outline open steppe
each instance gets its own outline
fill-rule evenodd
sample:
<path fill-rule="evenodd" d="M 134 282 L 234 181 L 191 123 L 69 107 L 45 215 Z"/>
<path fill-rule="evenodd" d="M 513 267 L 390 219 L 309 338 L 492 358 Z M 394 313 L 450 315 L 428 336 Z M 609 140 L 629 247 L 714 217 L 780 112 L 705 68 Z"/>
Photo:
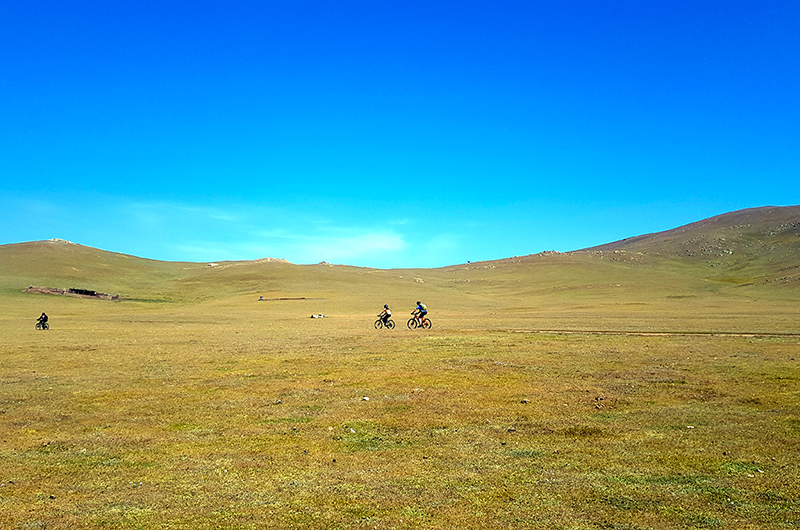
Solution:
<path fill-rule="evenodd" d="M 209 264 L 156 262 L 53 240 L 0 247 L 0 528 L 310 528 L 329 529 L 560 528 L 564 529 L 797 528 L 800 521 L 800 207 L 745 210 L 664 232 L 566 254 L 548 253 L 436 269 L 382 270 L 325 264 L 300 266 L 273 260 Z M 92 289 L 121 297 L 114 301 L 23 292 L 28 286 Z M 418 298 L 429 305 L 433 329 L 409 331 L 404 323 Z M 371 324 L 385 302 L 393 308 L 396 330 L 374 330 Z M 44 310 L 52 318 L 49 332 L 34 331 L 35 318 Z"/>

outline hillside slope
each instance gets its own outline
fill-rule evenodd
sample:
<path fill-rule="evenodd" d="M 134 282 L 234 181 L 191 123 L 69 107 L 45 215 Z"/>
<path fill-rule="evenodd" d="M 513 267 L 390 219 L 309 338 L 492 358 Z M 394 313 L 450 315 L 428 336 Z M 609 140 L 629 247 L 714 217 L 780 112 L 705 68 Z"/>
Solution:
<path fill-rule="evenodd" d="M 49 240 L 0 246 L 0 289 L 8 294 L 17 294 L 30 286 L 88 289 L 113 295 L 118 295 L 124 300 L 184 302 L 195 302 L 252 293 L 277 293 L 276 296 L 304 296 L 323 291 L 346 291 L 354 289 L 356 285 L 368 285 L 364 275 L 379 276 L 386 273 L 377 270 L 325 264 L 303 266 L 269 258 L 256 260 L 211 263 L 165 262 L 105 251 L 61 240 Z"/>
<path fill-rule="evenodd" d="M 16 292 L 29 286 L 51 287 L 65 289 L 74 288 L 89 289 L 114 295 L 131 296 L 157 292 L 167 283 L 189 272 L 200 269 L 203 265 L 194 263 L 164 262 L 145 259 L 123 254 L 105 251 L 61 240 L 56 239 L 0 246 L 0 289 L 9 292 Z"/>
<path fill-rule="evenodd" d="M 746 209 L 657 234 L 651 234 L 570 253 L 550 252 L 489 262 L 471 263 L 433 269 L 382 270 L 330 264 L 298 265 L 272 259 L 213 263 L 159 262 L 55 240 L 0 246 L 0 301 L 7 310 L 0 319 L 17 327 L 42 311 L 73 319 L 77 325 L 109 319 L 132 321 L 201 319 L 211 322 L 234 319 L 242 322 L 307 318 L 311 314 L 326 313 L 344 326 L 369 326 L 384 303 L 391 304 L 401 324 L 418 299 L 427 302 L 438 330 L 454 326 L 465 329 L 653 331 L 671 332 L 800 333 L 800 207 Z M 30 286 L 87 289 L 120 296 L 118 301 L 89 300 L 23 292 Z"/>
<path fill-rule="evenodd" d="M 257 294 L 272 297 L 330 297 L 335 293 L 353 305 L 382 305 L 387 298 L 413 301 L 421 296 L 436 303 L 459 304 L 465 307 L 493 307 L 498 304 L 525 307 L 535 304 L 582 300 L 587 303 L 622 304 L 680 297 L 714 295 L 783 297 L 790 300 L 800 296 L 800 206 L 757 208 L 733 212 L 660 233 L 644 235 L 570 253 L 551 252 L 488 262 L 465 264 L 435 269 L 383 270 L 336 265 L 297 265 L 270 259 L 234 262 L 206 263 L 163 262 L 100 250 L 59 240 L 52 240 L 0 246 L 0 290 L 6 294 L 18 294 L 31 285 L 61 288 L 89 289 L 140 301 L 194 302 Z"/>
<path fill-rule="evenodd" d="M 696 266 L 699 273 L 711 279 L 742 285 L 776 283 L 797 285 L 800 280 L 800 206 L 768 207 L 747 209 L 724 214 L 663 232 L 638 236 L 582 250 L 576 253 L 616 253 L 619 259 L 630 259 L 631 255 L 665 259 L 686 266 Z"/>

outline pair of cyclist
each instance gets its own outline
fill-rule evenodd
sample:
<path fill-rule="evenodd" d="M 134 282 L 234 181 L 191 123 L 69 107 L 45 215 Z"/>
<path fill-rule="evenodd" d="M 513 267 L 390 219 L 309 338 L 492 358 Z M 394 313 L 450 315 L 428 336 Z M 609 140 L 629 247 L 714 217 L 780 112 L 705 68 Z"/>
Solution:
<path fill-rule="evenodd" d="M 411 314 L 416 316 L 417 322 L 421 325 L 424 319 L 428 312 L 427 306 L 419 301 L 417 301 L 415 310 Z M 377 316 L 381 318 L 385 326 L 388 320 L 391 316 L 391 312 L 387 303 L 386 305 L 385 303 L 383 311 L 379 314 Z"/>

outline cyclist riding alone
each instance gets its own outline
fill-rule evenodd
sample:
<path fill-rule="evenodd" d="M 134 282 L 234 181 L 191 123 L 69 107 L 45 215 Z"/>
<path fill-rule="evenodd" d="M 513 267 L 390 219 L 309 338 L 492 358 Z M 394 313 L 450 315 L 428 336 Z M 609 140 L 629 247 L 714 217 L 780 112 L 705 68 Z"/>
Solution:
<path fill-rule="evenodd" d="M 39 318 L 37 320 L 41 325 L 43 328 L 45 325 L 48 321 L 48 316 L 43 312 Z"/>
<path fill-rule="evenodd" d="M 417 301 L 415 310 L 411 314 L 416 316 L 417 322 L 421 326 L 424 319 L 428 312 L 427 306 L 419 301 Z"/>
<path fill-rule="evenodd" d="M 389 318 L 391 317 L 391 312 L 387 303 L 386 305 L 385 303 L 383 311 L 376 316 L 380 317 L 384 325 L 388 325 L 387 323 Z"/>

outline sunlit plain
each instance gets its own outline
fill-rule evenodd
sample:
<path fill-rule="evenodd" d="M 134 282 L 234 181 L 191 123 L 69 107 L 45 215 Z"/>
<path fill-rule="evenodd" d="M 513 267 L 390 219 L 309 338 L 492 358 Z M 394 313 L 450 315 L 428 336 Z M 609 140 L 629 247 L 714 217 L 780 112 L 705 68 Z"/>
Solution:
<path fill-rule="evenodd" d="M 738 267 L 725 256 L 696 262 L 610 249 L 564 255 L 548 254 L 427 270 L 378 270 L 323 264 L 304 267 L 275 261 L 205 264 L 152 262 L 59 242 L 1 246 L 3 313 L 0 317 L 0 523 L 7 528 L 587 528 L 786 528 L 800 526 L 800 474 L 795 463 L 800 435 L 800 296 L 797 268 Z M 118 301 L 23 293 L 36 279 L 54 288 L 83 287 L 121 296 Z M 418 298 L 429 306 L 433 329 L 411 331 L 404 325 Z M 374 330 L 372 323 L 385 302 L 394 310 L 395 330 Z M 34 331 L 35 318 L 44 310 L 51 316 L 49 332 Z"/>

